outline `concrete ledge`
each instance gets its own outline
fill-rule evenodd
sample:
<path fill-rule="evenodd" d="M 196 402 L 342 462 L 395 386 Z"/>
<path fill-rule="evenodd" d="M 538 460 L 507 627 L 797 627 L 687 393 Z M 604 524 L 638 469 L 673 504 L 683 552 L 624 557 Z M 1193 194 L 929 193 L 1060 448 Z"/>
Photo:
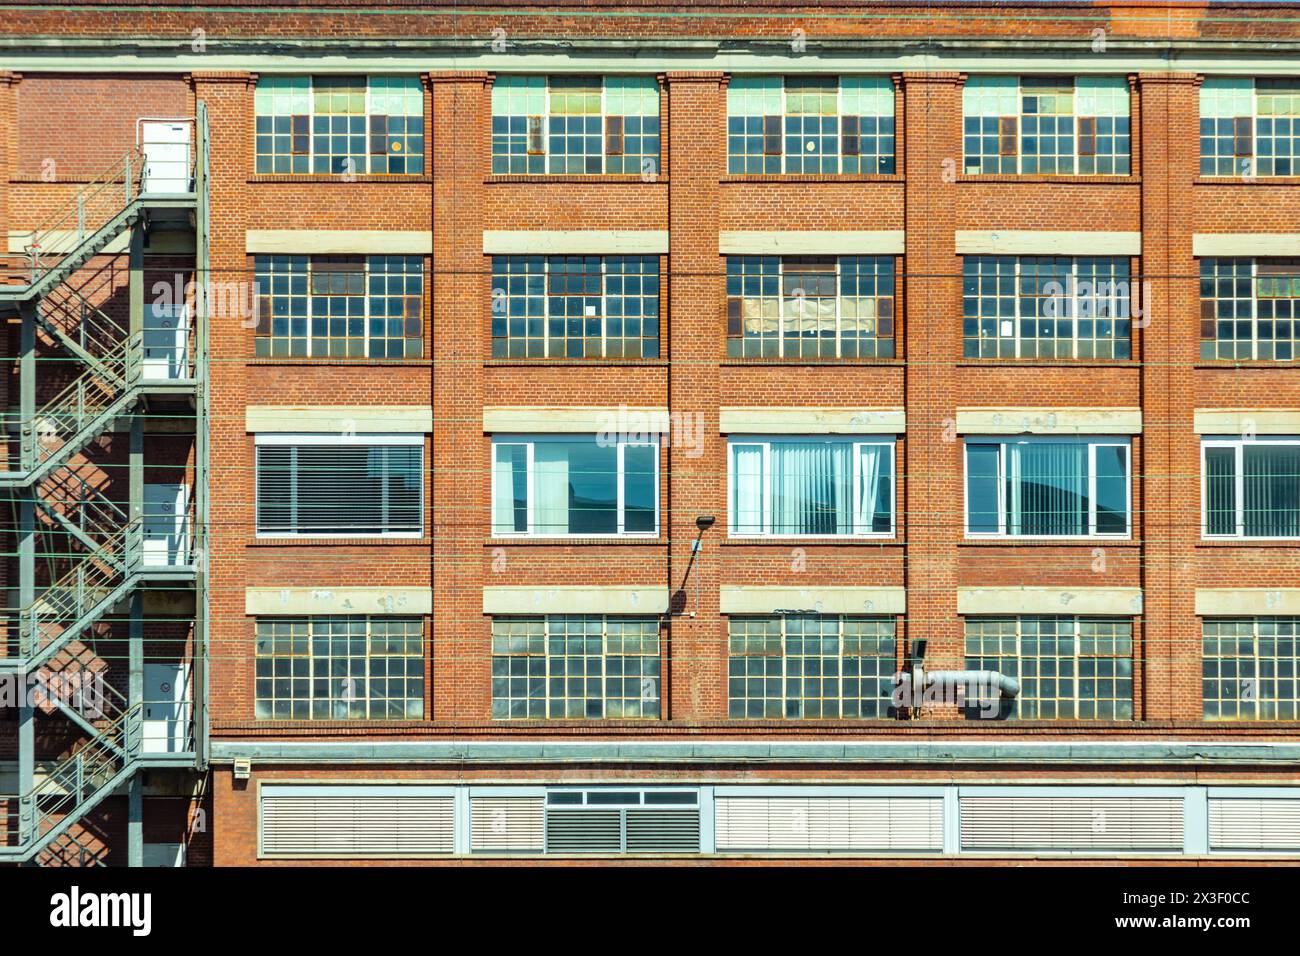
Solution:
<path fill-rule="evenodd" d="M 1042 740 L 1011 739 L 953 740 L 924 739 L 900 741 L 773 740 L 739 736 L 721 740 L 680 737 L 651 740 L 538 740 L 372 741 L 344 740 L 292 741 L 215 739 L 211 745 L 212 759 L 220 764 L 247 758 L 262 764 L 452 764 L 476 763 L 486 765 L 527 762 L 541 764 L 594 763 L 650 765 L 754 763 L 751 781 L 762 777 L 765 768 L 784 763 L 859 764 L 970 764 L 1087 766 L 1147 764 L 1160 769 L 1177 764 L 1203 768 L 1219 764 L 1286 767 L 1300 761 L 1300 742 L 1260 741 L 1152 739 Z"/>
<path fill-rule="evenodd" d="M 1300 615 L 1300 588 L 1198 588 L 1195 593 L 1195 613 L 1200 616 L 1279 615 Z"/>
<path fill-rule="evenodd" d="M 1300 234 L 1268 233 L 1253 233 L 1249 234 L 1193 234 L 1193 255 L 1197 257 L 1276 256 L 1300 256 Z"/>
<path fill-rule="evenodd" d="M 669 606 L 668 589 L 661 585 L 623 586 L 586 585 L 582 586 L 527 587 L 484 587 L 483 592 L 483 613 L 489 615 L 535 614 L 625 614 L 658 615 L 667 613 Z"/>
<path fill-rule="evenodd" d="M 722 614 L 770 614 L 779 612 L 804 611 L 827 614 L 901 614 L 906 612 L 906 593 L 903 587 L 881 587 L 873 588 L 830 586 L 799 588 L 775 586 L 733 586 L 723 585 L 720 590 L 720 610 Z"/>
<path fill-rule="evenodd" d="M 582 433 L 657 434 L 671 431 L 669 411 L 666 407 L 618 406 L 513 406 L 509 407 L 484 407 L 483 412 L 483 429 L 485 433 Z"/>
<path fill-rule="evenodd" d="M 763 407 L 724 407 L 720 409 L 719 428 L 721 433 L 778 434 L 900 434 L 906 432 L 905 411 L 901 408 Z"/>
<path fill-rule="evenodd" d="M 247 406 L 246 411 L 246 430 L 251 433 L 288 432 L 323 433 L 431 433 L 433 429 L 433 414 L 431 406 Z"/>
<path fill-rule="evenodd" d="M 432 254 L 432 231 L 349 230 L 246 230 L 246 253 L 277 253 L 301 255 L 320 254 L 394 254 L 427 255 Z"/>
<path fill-rule="evenodd" d="M 958 432 L 964 434 L 1043 434 L 1082 435 L 1139 434 L 1142 430 L 1142 414 L 1139 408 L 1079 407 L 958 407 L 956 421 Z"/>
<path fill-rule="evenodd" d="M 1143 610 L 1143 596 L 1140 588 L 1062 587 L 964 587 L 957 590 L 957 611 L 963 615 L 1045 614 L 1098 615 L 1131 616 L 1141 614 Z"/>
<path fill-rule="evenodd" d="M 1300 409 L 1196 409 L 1194 413 L 1194 432 L 1199 435 L 1223 435 L 1240 436 L 1248 434 L 1265 435 L 1300 435 Z"/>
<path fill-rule="evenodd" d="M 667 254 L 669 250 L 669 233 L 665 230 L 539 230 L 495 231 L 489 230 L 483 232 L 483 254 L 632 254 L 655 255 Z"/>
<path fill-rule="evenodd" d="M 245 589 L 245 614 L 255 616 L 363 614 L 382 615 L 429 615 L 432 611 L 432 590 L 427 587 L 357 587 L 335 588 L 331 587 L 309 588 L 298 587 L 282 588 L 261 587 Z"/>
<path fill-rule="evenodd" d="M 903 230 L 857 231 L 806 231 L 722 231 L 719 235 L 719 253 L 724 254 L 751 255 L 832 255 L 904 254 L 905 249 L 905 234 Z"/>
<path fill-rule="evenodd" d="M 1039 231 L 1013 230 L 956 230 L 955 235 L 955 249 L 958 254 L 1023 255 L 1091 255 L 1137 256 L 1141 254 L 1141 232 L 1078 231 L 1043 230 Z"/>

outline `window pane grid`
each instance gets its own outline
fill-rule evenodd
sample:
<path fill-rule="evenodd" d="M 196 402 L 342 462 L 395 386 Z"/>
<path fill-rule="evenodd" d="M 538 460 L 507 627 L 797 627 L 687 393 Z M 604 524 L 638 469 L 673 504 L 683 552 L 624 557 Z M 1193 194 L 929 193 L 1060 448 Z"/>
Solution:
<path fill-rule="evenodd" d="M 1131 316 L 1129 260 L 1117 257 L 1039 257 L 965 256 L 963 263 L 963 354 L 970 358 L 1100 358 L 1131 359 Z"/>
<path fill-rule="evenodd" d="M 728 87 L 728 172 L 734 174 L 892 174 L 895 170 L 895 129 L 892 81 L 884 77 L 734 77 Z"/>
<path fill-rule="evenodd" d="M 656 78 L 643 76 L 578 77 L 531 77 L 500 77 L 494 85 L 492 99 L 492 171 L 501 174 L 568 174 L 572 175 L 617 174 L 657 175 L 659 166 L 660 142 L 659 90 Z"/>
<path fill-rule="evenodd" d="M 659 258 L 655 256 L 494 256 L 493 261 L 493 357 L 610 358 L 657 358 L 659 353 Z"/>
<path fill-rule="evenodd" d="M 548 719 L 659 718 L 659 621 L 655 618 L 625 618 L 590 616 L 549 616 L 533 618 L 494 618 L 492 626 L 492 710 L 494 719 Z"/>
<path fill-rule="evenodd" d="M 1203 619 L 1203 715 L 1208 720 L 1297 720 L 1300 698 L 1300 646 L 1297 642 L 1300 619 L 1284 617 L 1261 617 L 1245 619 Z"/>
<path fill-rule="evenodd" d="M 332 720 L 365 719 L 418 720 L 424 717 L 424 657 L 422 620 L 415 618 L 339 616 L 304 618 L 261 618 L 256 621 L 255 712 L 257 719 L 304 720 Z"/>
<path fill-rule="evenodd" d="M 1212 77 L 1203 82 L 1200 100 L 1200 128 L 1201 174 L 1209 176 L 1241 176 L 1282 177 L 1300 175 L 1300 82 L 1292 78 L 1270 78 L 1248 79 Z"/>
<path fill-rule="evenodd" d="M 1246 359 L 1292 361 L 1300 354 L 1300 259 L 1287 258 L 1273 259 L 1215 258 L 1201 260 L 1200 272 L 1201 328 L 1201 357 L 1209 359 Z"/>
<path fill-rule="evenodd" d="M 894 357 L 894 261 L 892 257 L 808 257 L 728 256 L 727 261 L 726 298 L 728 356 L 780 358 L 811 357 Z"/>
<path fill-rule="evenodd" d="M 891 619 L 804 615 L 773 617 L 732 617 L 729 622 L 728 709 L 731 718 L 805 719 L 882 718 L 891 716 L 893 680 L 896 669 L 895 652 L 895 622 Z"/>
<path fill-rule="evenodd" d="M 1133 718 L 1132 689 L 1132 621 L 1067 617 L 966 618 L 965 620 L 966 669 L 995 671 L 1018 680 L 1021 686 L 1018 696 L 1000 700 L 999 716 L 1035 719 L 1076 719 L 1127 720 Z M 979 713 L 978 701 L 968 703 L 970 711 Z"/>
<path fill-rule="evenodd" d="M 421 357 L 423 350 L 423 258 L 419 256 L 375 256 L 365 257 L 256 255 L 254 263 L 258 316 L 255 349 L 257 357 L 386 358 Z"/>
<path fill-rule="evenodd" d="M 1130 91 L 1123 77 L 998 77 L 982 76 L 969 78 L 963 92 L 964 169 L 967 174 L 1102 175 L 1128 175 L 1131 170 Z"/>

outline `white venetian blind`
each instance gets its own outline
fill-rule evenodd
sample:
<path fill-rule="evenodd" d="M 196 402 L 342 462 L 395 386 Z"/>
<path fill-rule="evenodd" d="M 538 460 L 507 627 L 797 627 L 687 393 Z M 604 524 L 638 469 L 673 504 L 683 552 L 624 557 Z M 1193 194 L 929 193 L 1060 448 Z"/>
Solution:
<path fill-rule="evenodd" d="M 544 805 L 542 796 L 512 796 L 506 797 L 474 796 L 470 802 L 471 826 L 471 851 L 476 852 L 542 852 L 544 845 Z"/>
<path fill-rule="evenodd" d="M 805 797 L 719 796 L 715 801 L 716 812 L 715 837 L 718 851 L 853 851 L 857 850 L 940 851 L 943 844 L 943 814 L 941 797 Z"/>
<path fill-rule="evenodd" d="M 1177 797 L 1041 796 L 961 796 L 960 801 L 960 837 L 962 850 L 993 851 L 1041 851 L 1119 850 L 1181 851 L 1184 841 L 1183 800 Z"/>
<path fill-rule="evenodd" d="M 1209 801 L 1209 844 L 1211 850 L 1300 850 L 1300 798 L 1271 798 L 1211 797 Z"/>
<path fill-rule="evenodd" d="M 294 795 L 286 793 L 262 794 L 262 850 L 265 855 L 293 855 L 330 857 L 411 856 L 451 853 L 453 849 L 453 801 L 451 795 L 397 794 L 372 795 L 347 792 L 354 788 L 340 787 L 337 794 Z"/>

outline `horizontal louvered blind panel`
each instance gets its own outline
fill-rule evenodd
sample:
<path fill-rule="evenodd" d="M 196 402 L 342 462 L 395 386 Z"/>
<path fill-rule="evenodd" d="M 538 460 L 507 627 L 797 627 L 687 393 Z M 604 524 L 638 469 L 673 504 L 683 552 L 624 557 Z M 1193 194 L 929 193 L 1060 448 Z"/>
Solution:
<path fill-rule="evenodd" d="M 621 813 L 618 809 L 596 810 L 564 810 L 551 808 L 546 816 L 546 849 L 547 853 L 621 852 Z"/>
<path fill-rule="evenodd" d="M 645 852 L 699 852 L 700 830 L 700 814 L 697 807 L 686 809 L 667 809 L 629 808 L 626 812 L 626 849 L 628 853 Z"/>
<path fill-rule="evenodd" d="M 543 797 L 471 797 L 471 850 L 479 852 L 541 852 L 544 847 L 544 812 Z"/>
<path fill-rule="evenodd" d="M 960 841 L 963 850 L 1128 850 L 1181 851 L 1184 843 L 1183 799 L 1170 797 L 961 796 L 960 803 Z"/>
<path fill-rule="evenodd" d="M 264 853 L 353 857 L 450 853 L 453 849 L 453 801 L 451 796 L 309 796 L 276 795 L 262 797 L 262 844 Z"/>
<path fill-rule="evenodd" d="M 257 493 L 257 532 L 265 534 L 348 534 L 419 533 L 422 527 L 422 447 L 411 445 L 379 446 L 350 443 L 335 445 L 265 445 L 256 449 Z"/>
<path fill-rule="evenodd" d="M 1209 801 L 1209 845 L 1212 850 L 1300 850 L 1300 798 L 1265 798 L 1211 797 Z"/>
<path fill-rule="evenodd" d="M 773 850 L 840 851 L 877 850 L 918 851 L 943 849 L 943 813 L 941 797 L 717 797 L 716 802 L 716 844 L 719 851 Z"/>

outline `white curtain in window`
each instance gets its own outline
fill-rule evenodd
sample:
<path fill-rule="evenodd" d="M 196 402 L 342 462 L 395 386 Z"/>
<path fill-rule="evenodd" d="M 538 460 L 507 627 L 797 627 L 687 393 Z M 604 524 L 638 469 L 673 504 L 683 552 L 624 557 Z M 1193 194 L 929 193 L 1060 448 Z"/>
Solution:
<path fill-rule="evenodd" d="M 494 477 L 493 534 L 509 533 L 515 531 L 513 487 L 514 487 L 513 446 L 499 445 L 494 448 Z"/>
<path fill-rule="evenodd" d="M 864 445 L 859 447 L 859 491 L 855 528 L 858 533 L 872 532 L 875 517 L 879 483 L 884 465 L 887 447 L 877 445 Z"/>
<path fill-rule="evenodd" d="M 537 442 L 534 449 L 534 532 L 540 534 L 564 534 L 569 532 L 569 504 L 570 494 L 568 446 L 563 443 Z"/>
<path fill-rule="evenodd" d="M 733 450 L 733 502 L 732 509 L 733 523 L 732 532 L 739 534 L 755 534 L 763 532 L 764 486 L 763 481 L 763 447 L 759 445 L 734 445 Z"/>

